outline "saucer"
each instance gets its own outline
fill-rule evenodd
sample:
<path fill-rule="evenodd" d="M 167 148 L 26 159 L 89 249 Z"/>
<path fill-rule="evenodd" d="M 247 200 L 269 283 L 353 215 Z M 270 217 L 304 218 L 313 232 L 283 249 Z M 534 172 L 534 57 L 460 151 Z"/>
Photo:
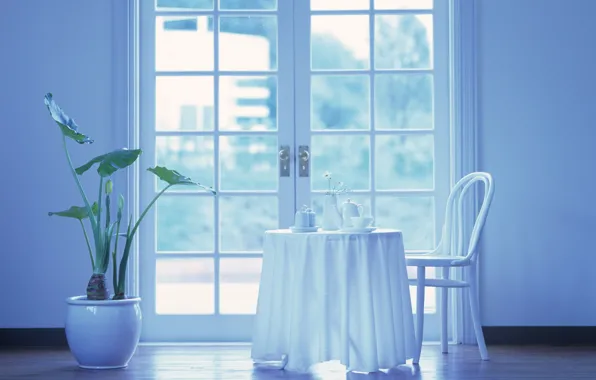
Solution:
<path fill-rule="evenodd" d="M 320 227 L 319 226 L 309 227 L 300 227 L 290 226 L 289 229 L 294 233 L 300 233 L 313 232 L 317 232 Z"/>
<path fill-rule="evenodd" d="M 363 228 L 350 227 L 346 227 L 341 229 L 342 232 L 346 232 L 363 233 L 369 233 L 377 229 L 377 227 L 371 226 Z"/>

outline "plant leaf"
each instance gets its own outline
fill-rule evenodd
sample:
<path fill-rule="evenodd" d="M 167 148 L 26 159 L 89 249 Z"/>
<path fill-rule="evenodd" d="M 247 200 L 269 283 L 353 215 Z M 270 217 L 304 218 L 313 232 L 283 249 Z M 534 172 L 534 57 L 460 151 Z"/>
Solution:
<path fill-rule="evenodd" d="M 211 192 L 212 194 L 216 194 L 215 190 L 209 187 L 205 186 L 193 181 L 188 177 L 185 176 L 174 170 L 169 169 L 165 167 L 160 166 L 156 166 L 153 168 L 146 169 L 156 175 L 160 179 L 166 182 L 170 185 L 195 185 L 200 187 L 207 191 Z"/>
<path fill-rule="evenodd" d="M 73 218 L 78 220 L 82 220 L 88 218 L 88 213 L 86 207 L 72 206 L 68 209 L 63 211 L 53 212 L 49 212 L 48 215 L 51 216 L 55 215 L 58 216 Z M 97 216 L 98 209 L 98 205 L 96 201 L 92 206 L 92 212 Z"/>
<path fill-rule="evenodd" d="M 105 154 L 95 157 L 85 164 L 75 169 L 77 174 L 81 175 L 90 169 L 94 164 L 99 164 L 97 171 L 101 177 L 108 177 L 118 170 L 125 168 L 131 165 L 135 162 L 142 152 L 142 149 L 136 149 L 130 150 L 126 148 L 121 148 Z"/>
<path fill-rule="evenodd" d="M 78 132 L 78 126 L 72 118 L 70 117 L 54 102 L 52 93 L 47 93 L 44 98 L 44 102 L 53 119 L 61 129 L 63 135 L 72 139 L 80 144 L 90 144 L 94 142 L 94 140 L 82 133 Z"/>

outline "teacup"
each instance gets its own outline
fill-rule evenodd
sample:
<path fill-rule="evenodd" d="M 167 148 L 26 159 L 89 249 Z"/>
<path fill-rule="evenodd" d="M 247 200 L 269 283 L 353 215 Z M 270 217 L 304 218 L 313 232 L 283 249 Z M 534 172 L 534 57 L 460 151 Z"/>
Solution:
<path fill-rule="evenodd" d="M 358 217 L 351 217 L 352 223 L 354 228 L 356 228 L 360 229 L 368 227 L 373 223 L 374 219 L 373 217 L 360 216 Z"/>

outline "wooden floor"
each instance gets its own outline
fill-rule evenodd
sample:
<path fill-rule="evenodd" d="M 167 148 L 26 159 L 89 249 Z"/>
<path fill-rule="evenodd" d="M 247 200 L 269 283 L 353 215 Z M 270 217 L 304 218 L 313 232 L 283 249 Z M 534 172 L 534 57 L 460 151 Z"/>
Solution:
<path fill-rule="evenodd" d="M 225 380 L 247 379 L 260 380 L 289 379 L 312 380 L 320 379 L 331 380 L 341 379 L 360 380 L 376 379 L 467 380 L 519 380 L 523 379 L 548 380 L 596 379 L 596 347 L 515 347 L 497 346 L 489 347 L 491 361 L 481 362 L 476 346 L 452 346 L 448 355 L 441 354 L 438 346 L 424 346 L 420 366 L 404 365 L 385 373 L 362 374 L 345 372 L 344 367 L 332 362 L 314 366 L 310 374 L 301 374 L 275 370 L 254 369 L 250 356 L 250 346 L 140 346 L 128 368 L 120 370 L 92 371 L 79 369 L 67 349 L 33 349 L 10 351 L 0 351 L 0 379 L 59 379 L 63 380 L 78 379 L 169 379 L 173 380 L 194 379 Z"/>

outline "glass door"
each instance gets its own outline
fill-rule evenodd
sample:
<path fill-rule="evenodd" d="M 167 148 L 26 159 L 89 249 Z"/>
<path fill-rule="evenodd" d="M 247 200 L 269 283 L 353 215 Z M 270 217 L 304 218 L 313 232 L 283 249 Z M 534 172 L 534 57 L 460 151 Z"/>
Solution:
<path fill-rule="evenodd" d="M 310 151 L 310 176 L 297 176 L 297 204 L 311 204 L 318 215 L 322 215 L 324 192 L 341 182 L 352 191 L 338 198 L 340 204 L 348 198 L 364 206 L 364 213 L 374 216 L 377 227 L 402 229 L 406 251 L 427 251 L 434 248 L 439 237 L 449 185 L 448 44 L 447 1 L 417 0 L 312 0 L 295 2 L 296 144 Z M 435 288 L 427 288 L 425 304 L 425 340 L 439 340 Z M 415 287 L 411 287 L 413 312 L 416 308 Z M 411 278 L 416 278 L 416 268 L 409 268 Z M 428 268 L 427 277 L 434 277 L 434 268 Z M 327 171 L 331 173 L 331 183 L 323 176 Z"/>
<path fill-rule="evenodd" d="M 145 321 L 142 339 L 149 341 L 250 341 L 260 275 L 263 231 L 292 225 L 295 207 L 311 204 L 321 217 L 323 193 L 329 185 L 322 173 L 330 171 L 333 183 L 341 181 L 352 190 L 347 196 L 364 205 L 365 212 L 374 215 L 377 226 L 402 229 L 406 251 L 427 251 L 436 246 L 449 189 L 450 165 L 448 35 L 447 1 L 413 0 L 157 0 L 141 2 L 141 126 L 142 168 L 159 164 L 175 169 L 204 184 L 215 186 L 217 197 L 189 188 L 178 188 L 162 197 L 141 228 L 140 241 L 141 291 Z M 439 340 L 435 290 L 427 288 L 425 340 Z M 141 205 L 146 205 L 160 188 L 151 175 L 140 176 Z M 412 289 L 414 311 L 416 298 Z"/>
<path fill-rule="evenodd" d="M 175 188 L 162 196 L 141 229 L 141 285 L 143 300 L 144 325 L 142 339 L 148 341 L 241 341 L 251 339 L 252 316 L 255 312 L 261 266 L 263 231 L 291 224 L 294 208 L 294 174 L 283 160 L 292 154 L 294 114 L 293 93 L 293 23 L 291 1 L 261 0 L 158 0 L 141 2 L 141 111 L 142 169 L 156 164 L 167 166 L 217 190 L 217 197 L 188 187 Z M 141 205 L 146 205 L 163 186 L 146 173 L 140 173 Z"/>

